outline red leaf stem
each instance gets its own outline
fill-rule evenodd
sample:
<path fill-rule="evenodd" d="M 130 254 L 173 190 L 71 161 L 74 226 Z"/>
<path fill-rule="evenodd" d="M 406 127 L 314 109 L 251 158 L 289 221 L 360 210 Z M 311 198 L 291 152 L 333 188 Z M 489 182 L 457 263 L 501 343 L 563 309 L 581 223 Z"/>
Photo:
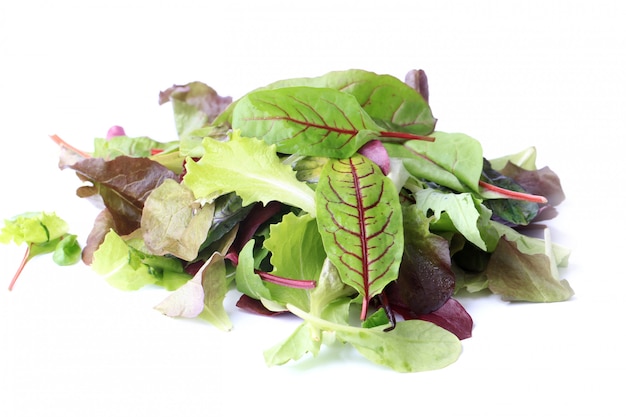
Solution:
<path fill-rule="evenodd" d="M 382 137 L 387 138 L 396 138 L 404 140 L 419 140 L 431 142 L 435 142 L 435 138 L 430 136 L 425 136 L 403 132 L 387 131 L 383 131 L 378 134 Z"/>
<path fill-rule="evenodd" d="M 88 153 L 83 151 L 76 148 L 63 140 L 63 139 L 56 135 L 50 135 L 50 138 L 61 147 L 64 147 L 72 151 L 85 158 L 89 158 L 92 156 Z"/>
<path fill-rule="evenodd" d="M 282 277 L 278 276 L 262 271 L 255 269 L 254 272 L 260 276 L 262 280 L 268 282 L 287 287 L 291 288 L 304 289 L 312 289 L 316 287 L 316 282 L 312 280 L 300 280 Z M 235 252 L 230 252 L 224 257 L 233 263 L 236 267 L 238 263 L 238 256 Z"/>
<path fill-rule="evenodd" d="M 255 271 L 264 281 L 287 287 L 301 289 L 313 289 L 316 285 L 315 281 L 309 280 L 301 280 L 286 278 L 274 275 L 263 271 L 255 270 Z"/>
<path fill-rule="evenodd" d="M 548 202 L 547 198 L 543 196 L 519 192 L 506 189 L 485 182 L 479 179 L 479 185 L 487 190 L 495 192 L 512 199 L 521 200 L 543 204 Z"/>
<path fill-rule="evenodd" d="M 28 244 L 24 256 L 12 280 L 9 285 L 8 290 L 11 292 L 17 280 L 29 259 L 31 244 Z"/>

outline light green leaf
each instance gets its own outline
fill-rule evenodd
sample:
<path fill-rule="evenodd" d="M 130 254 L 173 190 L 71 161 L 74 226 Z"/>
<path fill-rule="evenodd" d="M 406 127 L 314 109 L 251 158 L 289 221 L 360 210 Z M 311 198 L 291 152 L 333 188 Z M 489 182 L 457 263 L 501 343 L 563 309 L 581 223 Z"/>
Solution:
<path fill-rule="evenodd" d="M 253 252 L 255 240 L 250 240 L 243 247 L 239 254 L 235 277 L 236 286 L 238 291 L 249 296 L 249 297 L 260 300 L 272 300 L 272 295 L 270 291 L 265 285 L 259 275 L 255 273 L 254 257 Z"/>
<path fill-rule="evenodd" d="M 536 170 L 536 160 L 537 152 L 535 147 L 530 147 L 517 153 L 496 158 L 490 160 L 491 167 L 496 170 L 502 170 L 507 164 L 508 161 L 524 169 L 529 170 Z"/>
<path fill-rule="evenodd" d="M 77 236 L 72 234 L 66 234 L 61 239 L 60 237 L 53 253 L 53 260 L 57 265 L 64 266 L 76 264 L 81 260 L 81 247 L 77 240 Z"/>
<path fill-rule="evenodd" d="M 415 166 L 407 165 L 407 170 L 417 177 L 437 181 L 443 178 L 446 182 L 441 184 L 448 186 L 452 181 L 438 171 L 438 167 L 456 176 L 459 182 L 473 191 L 479 192 L 478 184 L 482 173 L 483 165 L 483 153 L 481 143 L 469 136 L 461 133 L 453 133 L 435 132 L 431 136 L 435 138 L 434 142 L 412 140 L 404 143 L 405 147 L 415 153 L 415 158 L 427 158 L 422 161 L 417 161 Z M 459 191 L 457 186 L 449 187 Z M 433 168 L 428 166 L 434 164 Z"/>
<path fill-rule="evenodd" d="M 326 255 L 318 229 L 314 218 L 308 214 L 297 216 L 292 213 L 287 213 L 279 223 L 271 225 L 269 237 L 265 239 L 263 245 L 272 253 L 270 261 L 274 268 L 271 272 L 275 275 L 292 279 L 316 281 L 320 274 Z M 274 299 L 284 304 L 291 303 L 305 309 L 309 309 L 309 293 L 300 289 L 296 289 L 283 286 L 268 284 Z"/>
<path fill-rule="evenodd" d="M 105 278 L 110 285 L 123 290 L 136 290 L 150 284 L 156 284 L 157 280 L 156 276 L 152 274 L 147 266 L 141 262 L 122 238 L 118 234 L 111 230 L 106 235 L 104 240 L 98 249 L 94 252 L 91 266 L 94 271 Z"/>
<path fill-rule="evenodd" d="M 274 200 L 302 209 L 308 213 L 315 214 L 315 193 L 311 188 L 297 179 L 294 171 L 287 165 L 282 164 L 276 154 L 276 147 L 265 143 L 258 139 L 243 137 L 237 132 L 233 132 L 229 141 L 222 142 L 208 138 L 203 141 L 205 151 L 204 155 L 197 163 L 190 159 L 187 162 L 187 171 L 183 183 L 192 190 L 197 199 L 212 202 L 215 198 L 233 191 L 242 198 L 244 206 L 260 201 L 266 204 Z"/>
<path fill-rule="evenodd" d="M 92 268 L 98 274 L 103 276 L 110 285 L 123 290 L 137 290 L 147 285 L 153 284 L 161 286 L 169 290 L 174 290 L 185 284 L 192 277 L 183 271 L 182 265 L 179 259 L 175 258 L 151 255 L 136 248 L 143 246 L 143 242 L 135 238 L 124 239 L 112 230 L 110 230 L 97 250 L 93 253 Z"/>
<path fill-rule="evenodd" d="M 288 338 L 272 347 L 264 352 L 265 363 L 270 366 L 282 365 L 290 361 L 295 361 L 299 359 L 307 353 L 311 353 L 314 357 L 318 354 L 322 343 L 321 339 L 316 339 L 311 337 L 311 329 L 307 322 L 302 322 Z"/>
<path fill-rule="evenodd" d="M 428 216 L 431 211 L 435 222 L 443 218 L 445 212 L 445 219 L 449 219 L 456 230 L 460 233 L 468 240 L 478 247 L 484 250 L 488 250 L 488 245 L 480 229 L 479 225 L 488 223 L 482 221 L 486 211 L 481 212 L 478 207 L 481 204 L 469 193 L 454 194 L 433 189 L 425 189 L 418 191 L 415 195 L 417 208 Z"/>
<path fill-rule="evenodd" d="M 5 219 L 3 228 L 0 232 L 0 243 L 8 243 L 12 241 L 16 244 L 29 243 L 39 244 L 48 242 L 56 239 L 67 233 L 69 229 L 68 224 L 54 213 L 38 212 L 28 212 L 14 217 L 11 219 Z"/>
<path fill-rule="evenodd" d="M 324 332 L 333 332 L 338 340 L 349 343 L 355 347 L 361 354 L 374 363 L 386 366 L 398 372 L 416 372 L 439 369 L 444 367 L 456 361 L 462 350 L 461 342 L 455 335 L 432 323 L 418 320 L 399 321 L 393 331 L 385 331 L 388 325 L 371 328 L 358 327 L 332 322 L 310 314 L 291 305 L 286 305 L 289 310 L 313 326 Z"/>

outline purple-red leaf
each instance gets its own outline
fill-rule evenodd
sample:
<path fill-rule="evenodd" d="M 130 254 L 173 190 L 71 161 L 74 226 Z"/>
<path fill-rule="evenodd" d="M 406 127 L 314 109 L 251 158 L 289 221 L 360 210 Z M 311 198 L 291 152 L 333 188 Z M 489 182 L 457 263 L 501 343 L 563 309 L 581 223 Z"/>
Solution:
<path fill-rule="evenodd" d="M 82 197 L 91 197 L 99 195 L 112 216 L 115 224 L 114 230 L 120 235 L 129 234 L 140 226 L 141 215 L 144 203 L 150 192 L 168 178 L 178 180 L 178 176 L 173 172 L 162 165 L 147 158 L 139 158 L 120 156 L 108 162 L 101 158 L 88 158 L 69 166 L 61 167 L 73 169 L 82 180 L 90 181 L 92 185 L 79 188 L 78 195 Z"/>

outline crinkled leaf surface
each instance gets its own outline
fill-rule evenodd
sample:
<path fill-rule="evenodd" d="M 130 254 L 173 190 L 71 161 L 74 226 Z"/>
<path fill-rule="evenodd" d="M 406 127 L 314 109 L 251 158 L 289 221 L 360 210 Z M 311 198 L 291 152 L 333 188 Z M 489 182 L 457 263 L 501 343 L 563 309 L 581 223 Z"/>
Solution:
<path fill-rule="evenodd" d="M 115 222 L 115 230 L 122 235 L 131 233 L 139 227 L 144 203 L 147 197 L 153 189 L 157 187 L 166 179 L 177 179 L 177 175 L 160 164 L 147 158 L 136 158 L 125 156 L 120 156 L 110 161 L 99 158 L 88 158 L 66 168 L 72 169 L 84 180 L 92 182 L 91 192 L 86 195 L 99 194 L 105 205 L 109 210 Z"/>
<path fill-rule="evenodd" d="M 199 248 L 206 239 L 211 226 L 215 205 L 207 204 L 201 207 L 194 206 L 195 198 L 192 191 L 175 181 L 167 179 L 151 193 L 145 202 L 141 219 L 141 227 L 145 244 L 153 254 L 158 255 L 170 254 L 187 261 L 193 261 L 198 255 Z"/>
<path fill-rule="evenodd" d="M 315 214 L 315 192 L 304 183 L 299 181 L 290 166 L 281 163 L 276 153 L 276 147 L 254 138 L 243 137 L 237 132 L 233 132 L 229 141 L 223 142 L 208 138 L 204 140 L 205 154 L 198 162 L 187 160 L 187 173 L 184 178 L 184 184 L 192 190 L 196 198 L 211 202 L 216 198 L 227 193 L 234 192 L 241 197 L 245 206 L 258 201 L 266 204 L 272 201 L 279 201 Z"/>
<path fill-rule="evenodd" d="M 330 160 L 324 169 L 316 190 L 318 225 L 328 257 L 338 269 L 343 281 L 357 290 L 364 298 L 364 310 L 361 317 L 365 318 L 365 304 L 375 295 L 381 292 L 388 283 L 396 278 L 402 256 L 404 237 L 402 229 L 402 214 L 397 191 L 392 183 L 373 162 L 359 154 L 351 158 L 338 160 Z"/>
<path fill-rule="evenodd" d="M 27 212 L 9 219 L 4 219 L 4 226 L 0 231 L 0 243 L 8 243 L 12 241 L 18 245 L 25 243 L 32 243 L 36 244 L 45 243 L 59 238 L 68 232 L 69 226 L 66 221 L 62 219 L 54 213 L 38 212 Z"/>
<path fill-rule="evenodd" d="M 235 107 L 233 115 L 233 128 L 241 130 L 242 135 L 259 138 L 270 144 L 275 144 L 278 152 L 314 156 L 324 156 L 336 158 L 344 158 L 353 155 L 362 145 L 378 136 L 382 129 L 373 121 L 352 95 L 328 88 L 296 87 L 288 87 L 274 90 L 263 90 L 251 93 L 242 98 Z"/>

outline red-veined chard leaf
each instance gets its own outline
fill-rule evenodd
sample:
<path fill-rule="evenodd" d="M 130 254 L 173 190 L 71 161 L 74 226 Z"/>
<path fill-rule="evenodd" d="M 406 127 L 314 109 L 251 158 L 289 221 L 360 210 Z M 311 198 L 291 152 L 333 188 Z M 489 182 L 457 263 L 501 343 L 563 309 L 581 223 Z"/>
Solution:
<path fill-rule="evenodd" d="M 267 144 L 275 144 L 278 152 L 285 153 L 342 158 L 351 156 L 364 144 L 378 136 L 382 129 L 371 119 L 352 95 L 327 88 L 297 87 L 272 90 L 264 90 L 251 93 L 240 100 L 233 113 L 233 128 L 241 130 L 242 136 L 262 138 Z"/>
<path fill-rule="evenodd" d="M 352 69 L 344 71 L 333 71 L 319 77 L 307 78 L 297 78 L 279 81 L 266 87 L 273 89 L 287 87 L 295 87 L 306 86 L 320 88 L 329 88 L 353 95 L 361 106 L 376 123 L 390 130 L 407 132 L 424 135 L 429 134 L 434 130 L 436 120 L 433 116 L 426 99 L 413 87 L 393 76 L 385 74 L 378 74 L 368 71 L 356 69 Z"/>
<path fill-rule="evenodd" d="M 357 290 L 363 297 L 363 307 L 361 318 L 365 318 L 367 304 L 372 297 L 381 292 L 386 285 L 396 278 L 403 252 L 402 212 L 397 191 L 392 183 L 373 162 L 359 154 L 347 159 L 330 160 L 324 168 L 316 192 L 318 225 L 327 254 L 332 263 L 336 266 L 343 281 Z"/>
<path fill-rule="evenodd" d="M 300 87 L 329 88 L 353 95 L 366 113 L 378 124 L 390 130 L 425 135 L 433 132 L 436 122 L 426 99 L 420 92 L 427 90 L 425 74 L 422 78 L 422 89 L 419 90 L 390 75 L 382 74 L 356 69 L 341 71 L 333 71 L 318 77 L 293 78 L 278 81 L 254 91 L 273 90 L 289 87 Z M 217 124 L 232 122 L 232 113 L 237 105 L 232 105 L 218 117 Z"/>

